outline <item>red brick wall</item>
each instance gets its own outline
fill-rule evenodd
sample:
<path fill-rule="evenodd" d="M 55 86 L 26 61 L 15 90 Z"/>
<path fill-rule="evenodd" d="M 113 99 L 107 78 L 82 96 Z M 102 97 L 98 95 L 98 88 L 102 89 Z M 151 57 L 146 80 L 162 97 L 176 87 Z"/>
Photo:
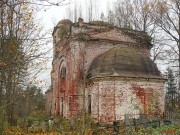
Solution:
<path fill-rule="evenodd" d="M 69 118 L 80 112 L 82 107 L 80 106 L 79 102 L 82 98 L 81 86 L 82 80 L 82 70 L 83 66 L 82 63 L 83 59 L 82 54 L 82 48 L 83 44 L 82 43 L 73 41 L 74 42 L 71 42 L 61 50 L 61 54 L 60 52 L 57 57 L 54 59 L 53 64 L 52 82 L 53 86 L 53 98 L 56 99 L 57 99 L 56 104 L 54 111 L 55 111 L 54 114 L 57 115 L 61 114 L 61 108 L 62 110 L 61 103 L 61 98 L 63 98 L 63 115 L 68 118 Z M 66 76 L 65 78 L 61 78 L 60 75 L 60 71 L 63 64 L 66 68 Z M 71 97 L 70 104 L 71 104 L 69 108 L 69 100 Z"/>
<path fill-rule="evenodd" d="M 155 115 L 156 113 L 161 114 L 164 110 L 164 94 L 163 92 L 164 82 L 156 80 L 151 81 L 137 80 L 122 80 L 124 79 L 115 80 L 112 78 L 108 80 L 104 79 L 98 80 L 94 82 L 88 87 L 87 91 L 89 91 L 88 95 L 89 94 L 92 95 L 92 115 L 97 121 L 102 122 L 111 122 L 115 120 L 124 119 L 124 115 L 126 114 L 130 114 L 134 116 L 140 112 L 151 115 Z M 143 98 L 146 100 L 142 101 L 142 99 Z M 157 104 L 154 102 L 157 101 Z M 139 109 L 136 108 L 138 107 Z"/>
<path fill-rule="evenodd" d="M 63 97 L 63 114 L 66 118 L 70 118 L 79 114 L 82 113 L 82 103 L 83 80 L 84 74 L 83 76 L 84 62 L 85 64 L 85 72 L 87 72 L 92 62 L 98 55 L 102 54 L 110 49 L 114 47 L 132 47 L 144 52 L 144 53 L 149 54 L 149 50 L 144 47 L 138 45 L 135 40 L 128 37 L 124 38 L 127 40 L 129 39 L 128 43 L 118 43 L 106 41 L 94 41 L 76 40 L 72 37 L 67 44 L 60 43 L 55 46 L 61 48 L 57 56 L 53 61 L 53 68 L 51 73 L 53 90 L 52 95 L 52 113 L 55 115 L 59 115 L 62 110 L 62 105 L 61 100 Z M 160 83 L 140 81 L 116 81 L 108 80 L 110 81 L 101 80 L 103 81 L 98 81 L 93 84 L 87 86 L 86 95 L 91 94 L 93 99 L 92 102 L 92 114 L 94 118 L 100 121 L 112 121 L 118 119 L 122 119 L 122 116 L 130 110 L 127 108 L 132 106 L 131 100 L 137 97 L 137 99 L 135 102 L 149 106 L 147 101 L 142 101 L 141 97 L 143 92 L 148 93 L 148 91 L 162 92 L 159 94 L 163 95 L 162 89 L 163 82 Z M 66 67 L 67 71 L 66 77 L 63 80 L 60 76 L 60 71 L 63 64 Z M 163 112 L 163 106 L 162 108 L 163 100 L 158 98 L 158 101 L 161 101 L 161 109 Z M 112 38 L 115 31 L 111 31 L 113 33 L 107 33 L 111 35 Z M 145 113 L 149 110 L 144 110 Z M 146 96 L 146 100 L 149 98 L 144 94 Z M 47 98 L 51 98 L 49 95 Z M 83 57 L 85 61 L 83 62 Z M 115 34 L 118 36 L 118 33 Z"/>

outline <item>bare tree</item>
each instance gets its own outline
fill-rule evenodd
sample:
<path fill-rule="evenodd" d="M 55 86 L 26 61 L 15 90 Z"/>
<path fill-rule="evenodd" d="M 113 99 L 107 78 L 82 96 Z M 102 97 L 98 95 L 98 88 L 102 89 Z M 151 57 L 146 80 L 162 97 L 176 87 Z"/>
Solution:
<path fill-rule="evenodd" d="M 115 12 L 116 16 L 115 17 L 117 22 L 116 23 L 119 27 L 128 28 L 133 27 L 131 26 L 132 24 L 132 17 L 133 11 L 132 4 L 131 0 L 129 1 L 123 0 L 125 1 L 119 0 L 115 3 Z"/>
<path fill-rule="evenodd" d="M 171 64 L 176 63 L 178 63 L 177 69 L 178 71 L 178 77 L 179 79 L 180 71 L 180 31 L 179 33 L 180 27 L 180 1 L 178 0 L 167 0 L 169 1 L 162 0 L 158 0 L 156 3 L 156 7 L 153 9 L 155 9 L 152 15 L 152 17 L 156 24 L 157 25 L 166 33 L 166 37 L 167 37 L 165 40 L 169 41 L 167 45 L 171 51 L 172 52 L 171 55 L 175 58 L 171 59 Z M 177 80 L 179 80 L 178 85 L 179 87 L 180 85 L 180 79 Z M 180 92 L 180 87 L 177 88 L 179 89 L 178 91 Z"/>
<path fill-rule="evenodd" d="M 89 1 L 88 14 L 88 18 L 89 22 L 93 20 L 93 4 L 92 0 Z"/>

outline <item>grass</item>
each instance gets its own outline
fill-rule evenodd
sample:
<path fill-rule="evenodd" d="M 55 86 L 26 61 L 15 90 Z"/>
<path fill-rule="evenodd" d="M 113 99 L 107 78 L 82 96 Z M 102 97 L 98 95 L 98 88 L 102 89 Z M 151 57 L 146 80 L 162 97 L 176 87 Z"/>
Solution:
<path fill-rule="evenodd" d="M 93 120 L 89 117 L 88 116 L 85 120 L 85 134 L 83 131 L 83 122 L 81 117 L 74 119 L 74 124 L 73 128 L 69 121 L 63 118 L 59 117 L 49 120 L 43 121 L 44 125 L 40 122 L 33 121 L 32 125 L 28 127 L 23 127 L 21 128 L 17 126 L 18 127 L 13 127 L 7 128 L 3 131 L 3 135 L 109 135 L 113 133 L 114 133 L 114 126 L 112 125 L 101 125 L 93 122 Z M 160 128 L 159 125 L 154 126 L 154 124 L 150 125 L 146 124 L 137 124 L 135 127 L 133 124 L 128 127 L 124 124 L 124 120 L 120 122 L 121 124 L 118 130 L 117 128 L 115 129 L 120 131 L 118 135 L 180 135 L 180 122 L 177 120 L 165 126 L 161 120 Z M 150 120 L 153 121 L 157 121 L 155 118 L 154 120 Z M 92 133 L 94 132 L 95 134 Z"/>
<path fill-rule="evenodd" d="M 166 126 L 162 125 L 163 126 L 155 128 L 149 127 L 141 127 L 143 126 L 135 127 L 133 126 L 126 129 L 123 130 L 125 131 L 118 134 L 123 135 L 180 135 L 180 125 L 170 125 Z M 28 133 L 22 129 L 18 127 L 11 127 L 13 128 L 6 129 L 3 134 L 4 135 L 59 135 L 58 131 L 48 131 L 50 132 L 44 131 L 36 131 Z M 92 129 L 86 129 L 85 134 L 83 135 L 92 135 L 93 131 L 97 132 L 98 135 L 102 134 L 103 135 L 107 135 L 111 133 L 107 130 L 108 131 L 104 132 L 101 133 L 97 131 L 99 130 L 97 129 L 102 129 L 97 127 L 97 128 L 99 128 L 94 130 Z M 75 131 L 63 132 L 63 130 L 61 134 L 74 135 L 81 135 L 83 134 L 78 131 Z M 112 131 L 111 132 L 112 134 Z"/>

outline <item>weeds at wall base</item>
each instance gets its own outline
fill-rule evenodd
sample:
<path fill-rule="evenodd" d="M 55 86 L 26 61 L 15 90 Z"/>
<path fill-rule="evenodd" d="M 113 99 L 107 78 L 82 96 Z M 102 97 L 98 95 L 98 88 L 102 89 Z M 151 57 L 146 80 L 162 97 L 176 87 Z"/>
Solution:
<path fill-rule="evenodd" d="M 104 124 L 103 126 L 94 122 L 90 116 L 85 117 L 85 125 L 83 129 L 83 119 L 82 117 L 78 117 L 71 121 L 66 120 L 65 118 L 59 117 L 49 117 L 51 118 L 45 120 L 45 124 L 43 120 L 42 124 L 41 122 L 37 123 L 38 122 L 33 123 L 31 127 L 28 127 L 28 131 L 19 127 L 15 127 L 7 128 L 4 130 L 3 135 L 61 135 L 65 134 L 70 135 L 109 135 L 114 133 L 114 128 L 113 126 L 108 129 Z M 148 127 L 141 125 L 134 126 L 132 125 L 127 128 L 125 126 L 119 129 L 119 135 L 172 135 L 170 134 L 176 135 L 180 135 L 180 125 L 176 123 L 169 125 L 162 125 L 162 121 L 160 127 Z"/>

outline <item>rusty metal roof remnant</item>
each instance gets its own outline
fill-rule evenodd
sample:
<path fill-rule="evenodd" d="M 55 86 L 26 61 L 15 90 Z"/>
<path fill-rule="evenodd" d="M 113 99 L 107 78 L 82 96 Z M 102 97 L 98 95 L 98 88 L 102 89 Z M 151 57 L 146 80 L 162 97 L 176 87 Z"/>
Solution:
<path fill-rule="evenodd" d="M 96 58 L 93 61 L 89 69 L 87 74 L 88 78 L 97 77 L 116 76 L 134 77 L 153 78 L 162 78 L 158 69 L 156 65 L 148 56 L 141 52 L 133 49 L 131 48 L 113 48 L 108 51 L 100 55 Z"/>

